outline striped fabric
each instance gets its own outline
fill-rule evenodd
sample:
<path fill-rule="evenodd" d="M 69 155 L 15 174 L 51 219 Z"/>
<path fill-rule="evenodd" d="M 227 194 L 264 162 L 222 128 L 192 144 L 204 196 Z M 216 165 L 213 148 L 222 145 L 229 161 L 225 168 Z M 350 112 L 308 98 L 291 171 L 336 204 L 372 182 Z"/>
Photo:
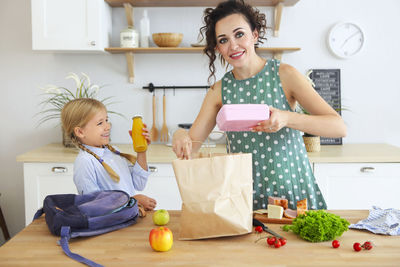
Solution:
<path fill-rule="evenodd" d="M 378 207 L 374 206 L 370 211 L 368 218 L 362 220 L 355 224 L 351 224 L 348 228 L 359 229 L 365 229 L 376 234 L 393 235 L 400 235 L 400 210 L 394 209 L 393 208 L 387 209 L 382 209 Z"/>

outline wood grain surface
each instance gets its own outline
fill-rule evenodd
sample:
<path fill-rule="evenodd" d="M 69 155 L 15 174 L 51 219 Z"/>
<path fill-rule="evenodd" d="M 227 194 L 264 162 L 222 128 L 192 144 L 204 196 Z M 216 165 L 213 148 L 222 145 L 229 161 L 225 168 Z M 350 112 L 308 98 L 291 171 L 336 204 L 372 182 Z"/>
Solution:
<path fill-rule="evenodd" d="M 303 240 L 294 234 L 283 232 L 278 224 L 266 224 L 269 228 L 287 238 L 287 244 L 283 247 L 277 249 L 266 246 L 265 239 L 255 242 L 259 238 L 267 235 L 253 233 L 241 236 L 193 241 L 180 241 L 175 238 L 173 248 L 168 252 L 154 252 L 149 245 L 148 236 L 151 229 L 155 227 L 151 218 L 153 213 L 149 213 L 144 219 L 140 219 L 137 224 L 117 231 L 94 237 L 73 239 L 70 243 L 70 249 L 105 266 L 399 266 L 400 260 L 400 236 L 391 236 L 375 235 L 367 231 L 349 230 L 340 237 L 341 246 L 337 249 L 331 248 L 331 242 L 311 243 Z M 64 255 L 61 248 L 57 243 L 58 237 L 51 235 L 46 225 L 43 216 L 23 230 L 0 248 L 0 266 L 83 266 Z M 354 223 L 368 216 L 368 211 L 331 211 Z M 167 226 L 171 229 L 175 237 L 178 237 L 180 211 L 170 211 L 171 219 Z M 369 251 L 354 252 L 352 248 L 353 242 L 364 242 L 370 239 L 376 246 Z"/>
<path fill-rule="evenodd" d="M 268 218 L 268 215 L 266 214 L 254 214 L 253 217 L 254 218 L 264 223 L 269 224 L 267 223 L 278 224 L 291 224 L 293 220 L 293 219 L 282 217 L 284 218 L 280 219 Z"/>

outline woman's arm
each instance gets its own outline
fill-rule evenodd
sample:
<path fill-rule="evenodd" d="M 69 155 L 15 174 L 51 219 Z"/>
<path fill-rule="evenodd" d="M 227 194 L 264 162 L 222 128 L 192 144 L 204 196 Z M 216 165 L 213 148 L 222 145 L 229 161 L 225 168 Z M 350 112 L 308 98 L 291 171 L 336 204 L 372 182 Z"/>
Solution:
<path fill-rule="evenodd" d="M 289 127 L 304 132 L 315 135 L 327 137 L 342 137 L 346 135 L 346 127 L 341 117 L 314 89 L 304 75 L 299 72 L 293 67 L 287 64 L 281 63 L 279 73 L 283 89 L 290 105 L 294 109 L 297 102 L 310 113 L 310 115 L 300 114 L 296 112 L 284 111 L 271 107 L 271 115 L 269 120 L 263 122 L 258 126 L 253 129 L 257 131 L 275 132 L 279 130 L 283 127 Z"/>
<path fill-rule="evenodd" d="M 189 159 L 192 152 L 197 152 L 201 145 L 213 129 L 216 123 L 216 116 L 218 112 L 222 105 L 221 90 L 221 81 L 219 81 L 211 87 L 208 91 L 206 95 L 198 115 L 189 131 L 183 129 L 179 129 L 174 133 L 173 140 L 173 150 L 178 158 Z M 200 142 L 193 142 L 198 141 Z"/>

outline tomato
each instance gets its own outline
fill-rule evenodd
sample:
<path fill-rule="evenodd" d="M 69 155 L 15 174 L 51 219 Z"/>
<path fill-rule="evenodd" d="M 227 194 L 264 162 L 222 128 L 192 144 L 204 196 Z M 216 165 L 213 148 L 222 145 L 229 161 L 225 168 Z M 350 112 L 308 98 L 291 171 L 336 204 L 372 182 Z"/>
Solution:
<path fill-rule="evenodd" d="M 256 228 L 255 226 L 255 231 L 259 233 L 262 233 L 263 232 L 263 228 L 261 226 L 257 226 Z"/>
<path fill-rule="evenodd" d="M 373 248 L 372 243 L 370 241 L 366 241 L 362 246 L 364 249 L 369 250 Z"/>
<path fill-rule="evenodd" d="M 282 246 L 284 246 L 287 242 L 288 241 L 284 238 L 280 238 L 279 240 Z"/>
<path fill-rule="evenodd" d="M 332 243 L 332 247 L 334 248 L 338 248 L 340 246 L 340 242 L 337 240 L 333 240 Z"/>
<path fill-rule="evenodd" d="M 353 244 L 353 249 L 357 252 L 361 251 L 362 247 L 361 249 L 361 244 L 357 242 Z"/>
<path fill-rule="evenodd" d="M 277 248 L 281 247 L 281 242 L 278 240 L 276 240 L 275 244 L 274 242 L 274 247 Z"/>
<path fill-rule="evenodd" d="M 173 235 L 171 231 L 171 230 L 166 227 L 160 227 L 152 229 L 149 235 L 149 241 L 152 248 L 156 251 L 162 251 L 162 252 L 170 250 L 173 244 Z"/>
<path fill-rule="evenodd" d="M 267 241 L 268 245 L 274 245 L 275 241 L 276 243 L 276 238 L 274 237 L 268 237 Z"/>

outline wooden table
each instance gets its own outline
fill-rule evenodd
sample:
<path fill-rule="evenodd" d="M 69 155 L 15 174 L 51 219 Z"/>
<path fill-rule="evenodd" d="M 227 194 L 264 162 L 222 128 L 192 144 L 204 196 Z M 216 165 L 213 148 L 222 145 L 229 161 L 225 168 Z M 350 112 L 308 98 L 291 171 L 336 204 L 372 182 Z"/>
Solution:
<path fill-rule="evenodd" d="M 342 245 L 337 249 L 332 249 L 331 242 L 313 243 L 305 241 L 292 233 L 282 232 L 279 224 L 267 224 L 271 229 L 285 236 L 288 241 L 286 245 L 278 249 L 267 247 L 264 241 L 254 242 L 259 236 L 254 233 L 242 236 L 193 241 L 178 241 L 180 211 L 170 211 L 171 220 L 167 226 L 171 229 L 175 237 L 174 244 L 170 252 L 154 252 L 148 242 L 148 236 L 151 229 L 155 227 L 152 222 L 151 213 L 143 219 L 139 219 L 136 225 L 100 236 L 71 240 L 70 245 L 71 251 L 77 252 L 86 257 L 106 266 L 251 266 L 393 266 L 400 266 L 400 236 L 391 236 L 375 235 L 367 231 L 351 230 L 346 232 L 339 239 Z M 58 237 L 51 235 L 42 216 L 23 230 L 0 248 L 0 266 L 50 266 L 54 267 L 71 266 L 83 266 L 64 255 L 61 248 L 57 244 Z M 354 223 L 368 216 L 368 211 L 331 211 Z M 375 245 L 373 249 L 369 251 L 363 250 L 359 252 L 355 252 L 352 247 L 354 242 L 362 243 L 370 239 Z"/>

